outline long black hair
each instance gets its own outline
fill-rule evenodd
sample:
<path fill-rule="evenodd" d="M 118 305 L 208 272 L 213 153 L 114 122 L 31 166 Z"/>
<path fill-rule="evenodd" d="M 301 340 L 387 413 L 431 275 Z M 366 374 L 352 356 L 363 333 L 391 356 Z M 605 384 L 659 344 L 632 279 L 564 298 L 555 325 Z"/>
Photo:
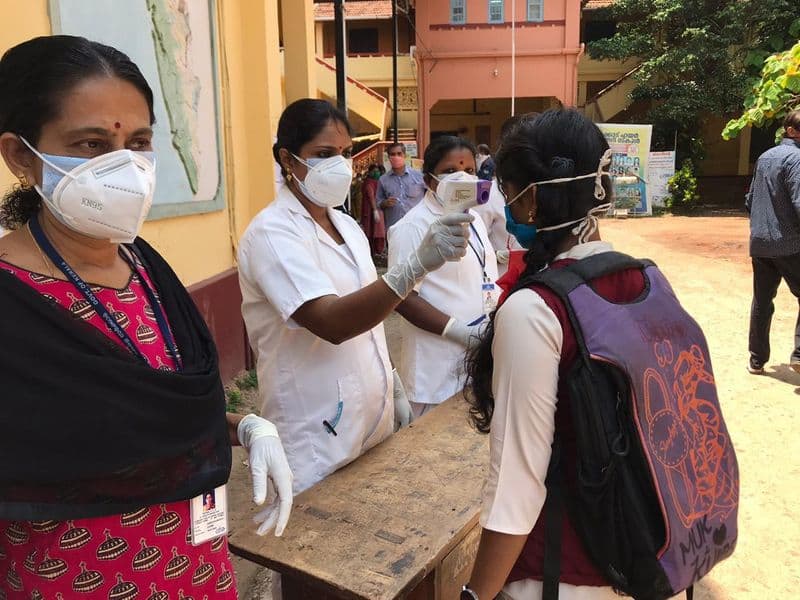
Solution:
<path fill-rule="evenodd" d="M 346 127 L 348 134 L 352 136 L 352 128 L 345 114 L 330 103 L 324 100 L 310 98 L 297 100 L 285 108 L 279 120 L 277 136 L 277 140 L 273 146 L 273 154 L 275 159 L 280 166 L 282 175 L 286 177 L 287 173 L 282 164 L 279 153 L 280 149 L 284 148 L 294 155 L 299 155 L 302 146 L 312 140 L 331 122 L 339 123 Z"/>
<path fill-rule="evenodd" d="M 590 120 L 575 110 L 559 108 L 522 118 L 513 123 L 502 137 L 495 158 L 498 181 L 502 184 L 511 183 L 520 192 L 533 182 L 584 175 L 597 171 L 600 159 L 608 148 L 608 143 L 599 128 Z M 536 225 L 542 228 L 583 218 L 593 207 L 608 202 L 594 198 L 595 179 L 590 178 L 564 183 L 538 186 L 536 190 Z M 495 312 L 481 341 L 469 354 L 467 360 L 467 393 L 472 421 L 479 431 L 489 433 L 494 406 L 492 389 L 494 321 Z M 571 233 L 572 226 L 556 230 L 538 233 L 532 246 L 525 256 L 526 267 L 512 292 L 530 286 L 534 275 L 554 259 L 561 244 Z M 607 176 L 602 181 L 607 198 L 611 198 L 611 185 Z"/>
<path fill-rule="evenodd" d="M 36 147 L 44 124 L 58 116 L 61 102 L 65 94 L 81 82 L 91 77 L 115 77 L 129 82 L 141 92 L 148 105 L 151 124 L 155 122 L 152 90 L 139 69 L 128 56 L 115 48 L 75 36 L 57 35 L 33 38 L 7 50 L 0 60 L 0 133 L 11 132 L 23 137 Z M 15 229 L 25 224 L 41 207 L 41 198 L 32 187 L 16 188 L 7 193 L 0 204 L 0 225 L 9 229 Z"/>

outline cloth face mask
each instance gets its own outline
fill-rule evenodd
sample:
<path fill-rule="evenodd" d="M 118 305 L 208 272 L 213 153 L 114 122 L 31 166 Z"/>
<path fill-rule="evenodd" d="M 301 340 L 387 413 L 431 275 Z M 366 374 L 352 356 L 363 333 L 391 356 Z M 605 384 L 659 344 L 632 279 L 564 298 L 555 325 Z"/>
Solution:
<path fill-rule="evenodd" d="M 303 181 L 296 179 L 300 191 L 312 202 L 318 206 L 325 208 L 335 208 L 343 205 L 349 192 L 353 177 L 352 160 L 348 159 L 341 155 L 324 158 L 315 158 L 303 159 L 295 155 L 293 156 L 309 169 Z"/>
<path fill-rule="evenodd" d="M 114 243 L 132 243 L 139 233 L 152 204 L 155 187 L 155 163 L 153 153 L 135 152 L 125 149 L 112 152 L 89 159 L 39 153 L 25 138 L 20 138 L 27 147 L 43 161 L 42 185 L 35 188 L 48 208 L 61 223 L 78 233 L 97 239 L 107 239 Z"/>

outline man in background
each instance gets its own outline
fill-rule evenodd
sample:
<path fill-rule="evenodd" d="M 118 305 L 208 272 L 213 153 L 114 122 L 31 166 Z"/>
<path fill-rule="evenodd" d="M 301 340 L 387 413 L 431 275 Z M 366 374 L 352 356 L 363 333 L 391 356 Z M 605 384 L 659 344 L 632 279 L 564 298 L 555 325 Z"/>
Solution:
<path fill-rule="evenodd" d="M 387 230 L 403 217 L 410 210 L 418 204 L 424 195 L 425 191 L 425 186 L 421 172 L 406 166 L 406 153 L 404 143 L 394 143 L 388 147 L 387 152 L 391 166 L 391 170 L 382 176 L 379 181 L 377 193 L 378 206 L 384 211 L 385 221 L 385 226 Z"/>
<path fill-rule="evenodd" d="M 494 160 L 491 155 L 489 146 L 485 144 L 479 144 L 477 147 L 477 152 L 476 161 L 478 168 L 477 175 L 479 179 L 490 181 L 494 178 L 495 172 L 495 165 Z"/>
<path fill-rule="evenodd" d="M 800 300 L 800 110 L 794 110 L 784 119 L 784 138 L 779 145 L 766 151 L 758 158 L 745 205 L 750 215 L 750 251 L 753 269 L 753 298 L 750 318 L 748 371 L 753 374 L 763 374 L 765 365 L 770 358 L 770 343 L 769 336 L 775 298 L 781 279 L 785 280 L 791 292 Z M 790 358 L 790 367 L 800 374 L 800 314 L 795 331 L 794 348 Z"/>

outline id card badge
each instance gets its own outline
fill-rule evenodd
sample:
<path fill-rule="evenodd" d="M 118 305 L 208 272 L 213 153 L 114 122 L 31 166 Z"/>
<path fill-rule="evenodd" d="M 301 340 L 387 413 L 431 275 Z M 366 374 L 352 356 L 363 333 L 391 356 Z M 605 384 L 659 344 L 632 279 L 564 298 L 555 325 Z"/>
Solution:
<path fill-rule="evenodd" d="M 213 490 L 207 491 L 190 500 L 191 532 L 193 545 L 197 546 L 214 539 L 228 534 L 228 519 L 226 486 L 224 485 Z"/>
<path fill-rule="evenodd" d="M 496 308 L 498 303 L 499 297 L 496 284 L 486 277 L 482 284 L 482 289 L 483 311 L 485 315 L 490 315 Z"/>

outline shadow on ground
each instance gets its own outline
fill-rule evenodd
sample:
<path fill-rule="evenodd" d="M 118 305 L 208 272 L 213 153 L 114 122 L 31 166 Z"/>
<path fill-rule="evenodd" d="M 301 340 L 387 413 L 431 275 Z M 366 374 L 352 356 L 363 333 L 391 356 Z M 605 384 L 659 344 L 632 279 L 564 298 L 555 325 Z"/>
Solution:
<path fill-rule="evenodd" d="M 795 393 L 800 395 L 800 373 L 798 373 L 787 364 L 778 364 L 771 368 L 773 369 L 766 372 L 767 376 L 785 383 L 795 386 Z"/>

